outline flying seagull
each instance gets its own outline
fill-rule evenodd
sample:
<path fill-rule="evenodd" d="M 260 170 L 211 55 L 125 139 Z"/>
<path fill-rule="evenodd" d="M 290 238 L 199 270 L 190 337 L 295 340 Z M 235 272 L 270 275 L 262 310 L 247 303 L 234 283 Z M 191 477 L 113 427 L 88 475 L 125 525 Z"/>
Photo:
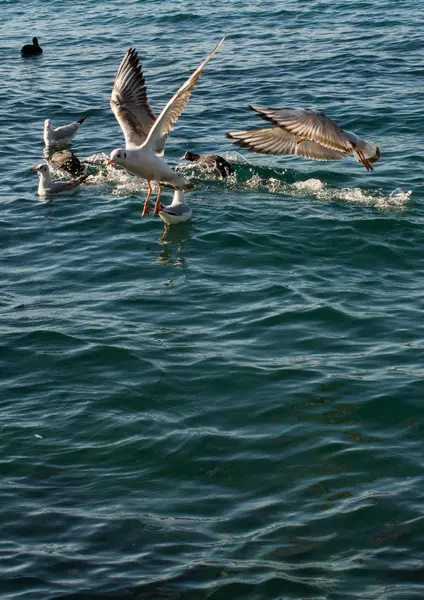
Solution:
<path fill-rule="evenodd" d="M 125 147 L 113 150 L 108 164 L 118 164 L 134 175 L 147 180 L 148 184 L 148 192 L 144 205 L 142 216 L 149 212 L 148 204 L 152 191 L 151 181 L 158 183 L 158 195 L 154 210 L 155 215 L 159 213 L 162 185 L 177 190 L 189 190 L 195 186 L 174 172 L 164 159 L 164 151 L 167 138 L 184 108 L 199 79 L 204 68 L 224 42 L 225 35 L 201 64 L 171 98 L 157 118 L 149 105 L 142 69 L 135 49 L 129 49 L 122 61 L 116 76 L 111 96 L 110 103 L 112 110 L 125 136 Z"/>
<path fill-rule="evenodd" d="M 265 154 L 290 155 L 296 155 L 316 160 L 342 160 L 349 155 L 353 155 L 369 172 L 373 170 L 372 163 L 378 161 L 381 154 L 379 146 L 371 142 L 365 141 L 354 133 L 344 130 L 322 112 L 306 109 L 280 108 L 269 108 L 253 105 L 249 107 L 260 115 L 263 119 L 271 122 L 273 127 L 264 129 L 236 131 L 227 133 L 227 137 L 235 141 L 236 145 L 246 148 L 250 151 Z"/>

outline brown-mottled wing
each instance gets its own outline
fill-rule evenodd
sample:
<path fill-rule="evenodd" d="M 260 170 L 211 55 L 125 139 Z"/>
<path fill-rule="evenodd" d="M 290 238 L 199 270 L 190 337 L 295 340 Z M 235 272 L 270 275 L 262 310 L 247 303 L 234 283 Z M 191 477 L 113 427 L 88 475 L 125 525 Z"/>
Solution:
<path fill-rule="evenodd" d="M 330 160 L 342 160 L 347 156 L 343 153 L 320 145 L 313 141 L 305 140 L 299 143 L 296 136 L 285 130 L 276 126 L 271 128 L 246 131 L 240 131 L 230 132 L 226 134 L 228 138 L 234 140 L 235 144 L 241 147 L 247 148 L 249 151 L 266 154 L 289 155 L 296 155 L 315 160 L 329 161 Z"/>
<path fill-rule="evenodd" d="M 142 70 L 137 53 L 135 49 L 130 48 L 125 55 L 118 69 L 111 95 L 110 104 L 112 110 L 124 134 L 126 148 L 135 148 L 144 143 L 156 118 L 150 106 L 148 101 L 146 88 Z"/>
<path fill-rule="evenodd" d="M 346 153 L 351 153 L 353 149 L 352 145 L 342 128 L 329 118 L 322 112 L 318 112 L 308 109 L 276 108 L 269 108 L 253 105 L 249 107 L 256 112 L 263 118 L 285 129 L 302 140 L 311 140 L 323 146 Z"/>

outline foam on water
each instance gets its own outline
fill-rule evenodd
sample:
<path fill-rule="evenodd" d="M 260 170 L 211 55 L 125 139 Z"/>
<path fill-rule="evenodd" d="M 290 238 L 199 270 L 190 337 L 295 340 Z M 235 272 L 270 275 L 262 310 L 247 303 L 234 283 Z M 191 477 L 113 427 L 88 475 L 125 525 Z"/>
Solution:
<path fill-rule="evenodd" d="M 147 181 L 131 175 L 121 167 L 112 166 L 108 166 L 109 157 L 104 153 L 100 153 L 89 156 L 86 160 L 89 166 L 89 170 L 91 173 L 90 182 L 100 187 L 106 188 L 112 197 L 121 196 L 125 196 L 134 193 L 147 191 Z"/>
<path fill-rule="evenodd" d="M 402 210 L 406 209 L 412 194 L 412 190 L 405 191 L 399 188 L 387 193 L 380 189 L 362 189 L 358 187 L 348 188 L 341 188 L 333 187 L 321 179 L 313 178 L 291 183 L 284 180 L 285 170 L 279 174 L 280 178 L 262 175 L 263 169 L 258 169 L 246 160 L 239 160 L 241 156 L 236 153 L 232 156 L 226 156 L 227 160 L 231 160 L 237 170 L 237 163 L 249 165 L 249 174 L 247 178 L 245 169 L 240 173 L 235 172 L 222 183 L 236 191 L 251 190 L 264 190 L 273 194 L 296 197 L 312 197 L 320 201 L 342 201 L 359 205 L 370 206 L 383 210 L 397 209 Z M 221 180 L 212 172 L 204 169 L 200 171 L 198 167 L 181 165 L 176 168 L 184 173 L 184 176 L 189 178 L 200 174 L 203 179 L 214 180 Z"/>
<path fill-rule="evenodd" d="M 308 179 L 304 181 L 298 181 L 292 184 L 286 184 L 278 180 L 270 178 L 265 186 L 271 193 L 281 193 L 285 195 L 300 196 L 311 196 L 321 201 L 345 201 L 349 203 L 368 205 L 380 209 L 396 209 L 405 210 L 412 194 L 412 190 L 406 191 L 405 192 L 397 188 L 394 193 L 387 194 L 380 190 L 366 190 L 358 188 L 332 188 L 322 181 L 318 179 Z"/>

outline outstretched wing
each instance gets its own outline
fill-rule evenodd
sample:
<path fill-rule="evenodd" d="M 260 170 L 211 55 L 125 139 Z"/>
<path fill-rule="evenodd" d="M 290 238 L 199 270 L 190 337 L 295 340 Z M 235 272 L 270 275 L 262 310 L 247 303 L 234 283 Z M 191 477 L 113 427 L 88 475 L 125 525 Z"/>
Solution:
<path fill-rule="evenodd" d="M 285 129 L 302 140 L 310 140 L 316 142 L 321 145 L 342 152 L 351 153 L 353 149 L 352 145 L 342 128 L 329 118 L 322 112 L 317 112 L 309 109 L 275 108 L 269 108 L 253 105 L 249 107 L 258 113 L 263 118 Z"/>
<path fill-rule="evenodd" d="M 215 54 L 224 42 L 226 35 L 222 39 L 202 63 L 179 89 L 163 109 L 152 128 L 146 141 L 146 146 L 150 145 L 160 157 L 163 153 L 167 137 L 172 130 L 176 121 L 184 109 L 186 104 L 198 81 L 205 66 Z"/>
<path fill-rule="evenodd" d="M 228 138 L 234 140 L 236 145 L 247 149 L 252 152 L 267 154 L 288 155 L 296 155 L 315 160 L 320 160 L 324 161 L 333 160 L 343 160 L 346 155 L 341 152 L 327 148 L 313 141 L 305 140 L 299 143 L 296 136 L 285 130 L 276 126 L 271 128 L 230 132 L 226 134 Z"/>
<path fill-rule="evenodd" d="M 146 88 L 142 70 L 137 53 L 135 49 L 130 48 L 125 55 L 120 65 L 115 78 L 110 100 L 110 106 L 124 134 L 126 148 L 134 148 L 139 146 L 144 143 L 156 118 L 150 106 L 148 101 Z"/>

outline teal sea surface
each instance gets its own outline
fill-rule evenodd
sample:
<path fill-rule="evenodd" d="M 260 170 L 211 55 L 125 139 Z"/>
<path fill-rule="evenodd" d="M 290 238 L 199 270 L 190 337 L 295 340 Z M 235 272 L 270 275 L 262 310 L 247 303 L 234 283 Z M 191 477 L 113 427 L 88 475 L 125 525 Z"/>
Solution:
<path fill-rule="evenodd" d="M 2 0 L 1 170 L 0 425 L 0 597 L 5 600 L 271 600 L 422 600 L 424 594 L 424 108 L 423 4 L 409 0 L 178 1 Z M 115 72 L 129 46 L 140 54 L 151 105 L 156 114 L 226 32 L 227 40 L 207 67 L 167 143 L 166 160 L 196 186 L 186 197 L 193 211 L 192 221 L 167 228 L 157 217 L 140 218 L 147 183 L 105 163 L 111 151 L 122 145 L 123 135 L 108 105 Z M 322 110 L 343 127 L 381 146 L 381 159 L 370 174 L 352 158 L 334 163 L 256 154 L 234 147 L 224 134 L 231 130 L 268 126 L 247 108 L 251 104 L 275 107 L 307 107 Z M 67 123 L 88 115 L 71 147 L 92 175 L 75 194 L 40 202 L 33 167 L 43 160 L 43 121 L 49 117 L 56 126 Z M 227 181 L 179 158 L 187 151 L 222 154 L 236 170 Z M 37 58 L 22 58 L 19 49 L 36 35 L 45 52 Z M 173 192 L 164 190 L 165 204 Z"/>

